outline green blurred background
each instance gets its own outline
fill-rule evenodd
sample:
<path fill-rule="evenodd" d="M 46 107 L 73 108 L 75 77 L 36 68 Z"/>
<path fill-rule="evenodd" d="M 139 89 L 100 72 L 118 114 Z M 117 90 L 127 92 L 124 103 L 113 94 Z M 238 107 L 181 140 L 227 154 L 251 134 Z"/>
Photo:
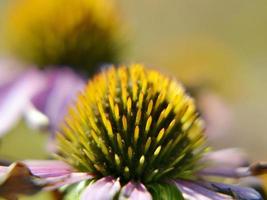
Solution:
<path fill-rule="evenodd" d="M 130 46 L 128 56 L 124 59 L 124 63 L 140 62 L 160 69 L 168 74 L 173 75 L 188 84 L 208 83 L 208 87 L 222 98 L 232 111 L 231 124 L 229 130 L 214 143 L 215 147 L 242 147 L 254 160 L 267 159 L 267 103 L 267 94 L 265 90 L 267 85 L 267 0 L 226 0 L 222 1 L 206 0 L 201 1 L 185 0 L 120 0 L 118 4 L 123 15 L 123 19 L 127 24 L 127 30 L 124 36 L 129 42 Z M 25 124 L 21 124 L 1 141 L 0 156 L 7 159 L 38 159 L 45 158 L 45 143 L 47 139 L 45 134 L 37 134 L 33 131 L 26 128 Z M 48 193 L 33 197 L 32 199 L 49 199 Z M 4 8 L 5 0 L 0 0 L 1 9 Z"/>

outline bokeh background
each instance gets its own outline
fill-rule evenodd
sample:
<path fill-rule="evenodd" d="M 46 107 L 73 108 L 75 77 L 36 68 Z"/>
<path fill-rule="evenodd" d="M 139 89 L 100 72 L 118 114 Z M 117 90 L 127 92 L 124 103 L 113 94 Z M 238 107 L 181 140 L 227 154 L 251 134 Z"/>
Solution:
<path fill-rule="evenodd" d="M 267 91 L 267 0 L 227 0 L 221 1 L 205 0 L 201 1 L 185 0 L 118 0 L 118 6 L 127 27 L 124 34 L 129 46 L 123 60 L 124 63 L 140 62 L 159 69 L 170 75 L 178 78 L 188 85 L 193 86 L 203 85 L 207 89 L 217 95 L 225 104 L 230 111 L 229 120 L 229 126 L 224 134 L 218 136 L 218 140 L 212 142 L 216 148 L 227 147 L 239 147 L 244 149 L 254 160 L 267 159 Z M 0 157 L 13 160 L 20 159 L 40 159 L 46 157 L 45 148 L 45 142 L 48 137 L 44 134 L 38 134 L 34 130 L 29 130 L 22 121 L 11 133 L 6 135 L 0 144 Z M 29 199 L 48 199 L 48 194 L 41 194 Z M 0 12 L 4 12 L 7 1 L 0 0 Z M 0 18 L 1 24 L 5 18 Z"/>

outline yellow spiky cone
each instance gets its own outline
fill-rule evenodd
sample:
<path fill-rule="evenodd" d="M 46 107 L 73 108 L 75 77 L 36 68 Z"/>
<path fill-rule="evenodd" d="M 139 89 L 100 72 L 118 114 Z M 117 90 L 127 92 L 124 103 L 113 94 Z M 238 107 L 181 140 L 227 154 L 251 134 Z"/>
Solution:
<path fill-rule="evenodd" d="M 90 172 L 100 177 L 110 175 L 116 177 L 120 177 L 121 181 L 138 180 L 144 183 L 159 180 L 166 178 L 192 178 L 195 171 L 199 169 L 197 162 L 206 148 L 204 144 L 205 140 L 203 133 L 203 124 L 196 110 L 194 102 L 185 92 L 182 86 L 176 81 L 160 74 L 159 72 L 145 68 L 141 65 L 132 65 L 128 67 L 121 66 L 117 69 L 112 67 L 94 77 L 79 96 L 75 107 L 71 108 L 69 114 L 66 118 L 66 123 L 62 129 L 62 134 L 58 134 L 59 156 L 77 169 Z"/>

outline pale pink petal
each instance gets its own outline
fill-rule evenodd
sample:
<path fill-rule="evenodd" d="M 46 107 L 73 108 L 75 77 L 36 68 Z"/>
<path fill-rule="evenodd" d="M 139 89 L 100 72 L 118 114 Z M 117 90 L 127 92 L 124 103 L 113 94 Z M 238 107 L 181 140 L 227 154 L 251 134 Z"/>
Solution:
<path fill-rule="evenodd" d="M 201 91 L 197 97 L 198 107 L 206 122 L 207 127 L 206 128 L 206 132 L 208 135 L 208 139 L 215 139 L 221 137 L 227 133 L 233 123 L 233 119 L 232 115 L 233 115 L 229 106 L 217 95 L 209 91 Z"/>
<path fill-rule="evenodd" d="M 223 193 L 231 195 L 236 199 L 253 200 L 263 200 L 260 194 L 255 190 L 251 188 L 238 186 L 237 185 L 233 185 L 221 183 L 216 183 L 212 182 L 214 183 L 207 183 L 206 186 L 207 187 L 221 193 Z"/>
<path fill-rule="evenodd" d="M 249 162 L 249 160 L 247 154 L 240 149 L 236 148 L 227 148 L 229 149 L 224 149 L 216 151 L 211 152 L 204 155 L 203 160 L 204 162 L 208 162 L 210 165 L 219 166 L 227 166 L 238 167 L 247 166 Z"/>
<path fill-rule="evenodd" d="M 105 177 L 101 179 L 92 184 L 89 185 L 84 191 L 81 196 L 81 200 L 112 200 L 116 194 L 120 189 L 121 188 L 119 180 L 115 180 L 114 178 L 110 177 Z"/>
<path fill-rule="evenodd" d="M 2 135 L 12 128 L 26 110 L 31 98 L 37 93 L 45 87 L 44 76 L 35 70 L 29 70 L 18 77 L 12 82 L 5 85 L 0 88 L 0 122 L 1 120 L 0 129 L 0 135 Z"/>
<path fill-rule="evenodd" d="M 32 174 L 41 178 L 58 177 L 65 175 L 67 175 L 75 171 L 74 170 L 72 167 L 61 161 L 53 160 L 27 160 L 22 162 L 28 167 Z"/>
<path fill-rule="evenodd" d="M 0 196 L 7 198 L 14 198 L 20 194 L 25 194 L 30 195 L 35 193 L 41 190 L 53 190 L 63 186 L 68 185 L 93 178 L 93 176 L 87 173 L 73 171 L 72 167 L 60 161 L 54 161 L 27 161 L 14 163 L 8 167 L 0 167 Z"/>
<path fill-rule="evenodd" d="M 65 115 L 68 107 L 75 99 L 77 93 L 84 87 L 85 83 L 83 79 L 71 70 L 67 68 L 61 68 L 42 72 L 46 75 L 46 88 L 33 98 L 32 102 L 35 107 L 41 112 L 48 117 L 50 123 L 50 127 L 53 131 L 57 130 L 63 121 Z"/>
<path fill-rule="evenodd" d="M 121 192 L 120 193 L 119 200 L 127 200 L 125 199 L 134 200 L 152 200 L 152 196 L 151 195 L 144 185 L 140 183 L 129 182 L 128 184 L 123 187 Z"/>
<path fill-rule="evenodd" d="M 196 200 L 232 200 L 232 197 L 215 192 L 199 185 L 190 181 L 186 181 L 178 180 L 173 182 L 178 188 L 182 193 L 185 199 Z"/>
<path fill-rule="evenodd" d="M 1 167 L 0 170 L 0 196 L 9 199 L 16 199 L 16 196 L 20 194 L 32 195 L 41 190 L 42 186 L 36 182 L 35 183 L 36 179 L 32 175 L 29 169 L 22 163 L 15 163 L 7 167 Z"/>

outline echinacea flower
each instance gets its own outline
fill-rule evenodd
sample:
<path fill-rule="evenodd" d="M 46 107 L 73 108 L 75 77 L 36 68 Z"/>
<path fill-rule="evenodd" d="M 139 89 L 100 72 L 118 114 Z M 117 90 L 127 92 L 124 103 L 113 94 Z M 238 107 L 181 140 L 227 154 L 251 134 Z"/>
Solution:
<path fill-rule="evenodd" d="M 30 67 L 23 69 L 19 63 L 9 60 L 0 60 L 0 67 L 1 75 L 0 80 L 0 122 L 1 120 L 0 129 L 0 134 L 1 136 L 9 131 L 15 125 L 17 121 L 24 117 L 30 126 L 41 128 L 48 128 L 53 132 L 57 130 L 59 125 L 63 120 L 64 113 L 67 111 L 67 107 L 74 99 L 75 95 L 84 85 L 84 81 L 82 78 L 67 67 L 58 69 L 40 70 Z"/>
<path fill-rule="evenodd" d="M 186 94 L 182 86 L 176 81 L 162 75 L 156 71 L 147 69 L 140 65 L 133 65 L 128 67 L 111 68 L 93 78 L 77 98 L 76 105 L 70 109 L 57 140 L 58 151 L 57 156 L 61 161 L 24 161 L 15 163 L 8 167 L 0 168 L 1 180 L 0 185 L 0 195 L 6 198 L 14 198 L 19 194 L 33 194 L 41 190 L 51 190 L 59 188 L 65 192 L 65 199 L 97 200 L 122 199 L 142 200 L 163 199 L 216 200 L 239 199 L 260 200 L 261 196 L 254 189 L 212 181 L 210 177 L 225 177 L 235 180 L 244 177 L 257 175 L 266 171 L 267 166 L 260 163 L 246 167 L 242 154 L 235 150 L 222 150 L 218 152 L 211 152 L 207 144 L 202 120 L 197 112 L 193 99 Z"/>
<path fill-rule="evenodd" d="M 60 66 L 66 65 L 75 68 L 75 70 L 87 75 L 92 75 L 98 65 L 105 63 L 116 63 L 120 58 L 122 44 L 121 29 L 122 24 L 119 19 L 118 11 L 113 0 L 45 0 L 15 0 L 10 2 L 6 12 L 5 19 L 3 42 L 5 45 L 4 51 L 21 60 L 38 66 L 42 68 L 53 65 Z"/>

